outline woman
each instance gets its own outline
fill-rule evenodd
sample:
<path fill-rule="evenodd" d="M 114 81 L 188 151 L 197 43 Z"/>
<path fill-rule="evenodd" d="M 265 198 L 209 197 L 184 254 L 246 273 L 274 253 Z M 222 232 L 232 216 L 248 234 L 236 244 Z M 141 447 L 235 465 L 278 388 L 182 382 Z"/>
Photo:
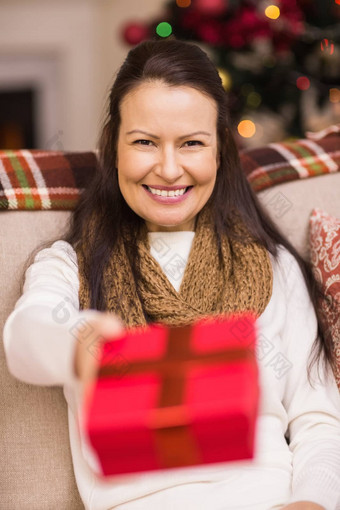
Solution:
<path fill-rule="evenodd" d="M 340 398 L 332 371 L 334 357 L 330 340 L 323 336 L 315 311 L 319 291 L 310 270 L 262 211 L 241 170 L 237 151 L 231 135 L 224 91 L 218 73 L 204 52 L 194 45 L 174 40 L 146 41 L 130 51 L 111 89 L 108 114 L 100 139 L 98 172 L 74 213 L 68 235 L 39 252 L 26 274 L 24 293 L 4 326 L 4 341 L 9 368 L 16 377 L 30 383 L 63 385 L 69 408 L 70 438 L 77 484 L 86 508 L 95 509 L 235 509 L 335 510 L 340 507 Z M 251 310 L 257 313 L 261 394 L 255 461 L 228 463 L 121 476 L 104 482 L 95 477 L 96 462 L 88 448 L 76 416 L 81 404 L 83 386 L 93 371 L 95 346 L 107 337 L 118 335 L 124 328 L 156 321 L 171 324 L 189 323 L 199 317 L 237 310 Z M 284 361 L 284 369 L 261 354 L 270 348 L 274 359 Z"/>

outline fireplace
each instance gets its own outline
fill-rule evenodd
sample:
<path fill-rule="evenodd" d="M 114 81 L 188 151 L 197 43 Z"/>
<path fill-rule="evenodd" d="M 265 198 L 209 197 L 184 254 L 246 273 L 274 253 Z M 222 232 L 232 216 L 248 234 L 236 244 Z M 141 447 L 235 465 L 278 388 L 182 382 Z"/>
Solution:
<path fill-rule="evenodd" d="M 58 138 L 60 132 L 60 108 L 61 98 L 58 60 L 55 55 L 15 55 L 0 55 L 0 149 L 6 149 L 13 150 L 22 148 L 29 149 L 59 149 Z"/>
<path fill-rule="evenodd" d="M 37 148 L 36 133 L 36 117 L 35 115 L 36 91 L 32 89 L 10 90 L 0 90 L 0 149 L 20 149 L 22 148 L 33 149 Z"/>

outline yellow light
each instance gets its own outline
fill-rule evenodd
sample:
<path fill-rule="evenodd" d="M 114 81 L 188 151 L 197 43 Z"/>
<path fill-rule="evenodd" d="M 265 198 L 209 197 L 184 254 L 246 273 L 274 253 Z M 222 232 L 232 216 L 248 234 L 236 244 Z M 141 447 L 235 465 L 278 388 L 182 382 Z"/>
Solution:
<path fill-rule="evenodd" d="M 250 120 L 243 120 L 238 124 L 238 128 L 237 128 L 240 135 L 245 138 L 250 138 L 254 135 L 256 131 L 256 127 L 254 123 Z"/>
<path fill-rule="evenodd" d="M 331 88 L 329 91 L 329 96 L 330 102 L 335 103 L 339 103 L 340 101 L 340 89 L 335 88 Z"/>
<path fill-rule="evenodd" d="M 228 72 L 221 68 L 217 68 L 218 72 L 222 81 L 222 84 L 225 90 L 229 90 L 231 88 L 232 84 L 232 82 L 230 74 Z"/>
<path fill-rule="evenodd" d="M 274 20 L 278 18 L 280 15 L 280 8 L 275 5 L 269 5 L 265 10 L 265 15 L 269 18 Z"/>

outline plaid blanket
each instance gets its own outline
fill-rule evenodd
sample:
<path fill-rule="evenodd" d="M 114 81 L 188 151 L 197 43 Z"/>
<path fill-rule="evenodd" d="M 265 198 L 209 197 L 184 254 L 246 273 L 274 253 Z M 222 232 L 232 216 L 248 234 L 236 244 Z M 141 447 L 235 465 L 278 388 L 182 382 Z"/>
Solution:
<path fill-rule="evenodd" d="M 307 133 L 307 138 L 291 142 L 273 143 L 263 147 L 244 151 L 241 155 L 241 160 L 243 168 L 252 187 L 256 192 L 284 182 L 298 179 L 314 177 L 320 175 L 340 171 L 340 124 L 329 128 L 319 133 Z"/>
<path fill-rule="evenodd" d="M 71 152 L 28 150 L 21 150 L 11 151 L 0 151 L 0 210 L 73 210 L 78 202 L 81 191 L 87 187 L 95 172 L 97 161 L 95 152 Z"/>
<path fill-rule="evenodd" d="M 80 194 L 89 184 L 96 170 L 97 159 L 94 152 L 71 152 L 28 150 L 17 150 L 15 151 L 0 151 L 0 210 L 37 210 L 41 209 L 62 210 L 73 210 L 78 202 Z M 256 192 L 287 181 L 318 176 L 323 174 L 340 171 L 340 125 L 336 125 L 318 133 L 307 133 L 306 139 L 282 143 L 273 143 L 256 149 L 246 150 L 241 153 L 241 161 L 243 169 L 252 187 Z"/>

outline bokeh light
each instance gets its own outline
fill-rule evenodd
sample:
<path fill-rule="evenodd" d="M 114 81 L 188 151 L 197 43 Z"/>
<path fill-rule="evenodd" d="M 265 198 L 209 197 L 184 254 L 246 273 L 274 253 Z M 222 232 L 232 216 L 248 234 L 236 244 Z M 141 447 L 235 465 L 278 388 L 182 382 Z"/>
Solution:
<path fill-rule="evenodd" d="M 247 105 L 253 107 L 253 108 L 257 108 L 261 103 L 262 99 L 259 93 L 253 91 L 253 92 L 250 93 L 247 98 Z"/>
<path fill-rule="evenodd" d="M 185 8 L 190 6 L 191 4 L 191 0 L 176 0 L 176 3 L 178 7 Z"/>
<path fill-rule="evenodd" d="M 156 28 L 156 33 L 161 37 L 167 37 L 171 35 L 172 31 L 172 26 L 168 23 L 166 22 L 162 22 L 158 24 Z"/>
<path fill-rule="evenodd" d="M 308 90 L 310 87 L 310 82 L 309 78 L 305 76 L 300 76 L 296 81 L 296 85 L 299 90 Z"/>
<path fill-rule="evenodd" d="M 340 89 L 336 88 L 331 88 L 329 91 L 329 98 L 330 102 L 335 103 L 340 103 Z"/>
<path fill-rule="evenodd" d="M 228 0 L 196 0 L 192 3 L 194 3 L 195 10 L 204 16 L 214 16 L 216 17 L 224 14 L 228 7 Z"/>
<path fill-rule="evenodd" d="M 280 10 L 278 6 L 274 5 L 269 5 L 265 10 L 265 15 L 269 18 L 274 20 L 280 17 Z"/>
<path fill-rule="evenodd" d="M 230 74 L 225 70 L 221 68 L 219 68 L 217 69 L 222 82 L 222 84 L 225 90 L 229 90 L 231 88 L 232 84 L 232 80 Z"/>
<path fill-rule="evenodd" d="M 340 5 L 340 0 L 335 0 L 335 3 L 338 5 Z"/>
<path fill-rule="evenodd" d="M 246 119 L 247 120 L 243 120 L 239 123 L 237 128 L 240 135 L 245 138 L 250 138 L 255 135 L 256 131 L 256 127 L 253 121 Z"/>
<path fill-rule="evenodd" d="M 327 51 L 331 56 L 334 52 L 334 42 L 324 38 L 321 42 L 320 47 L 321 45 L 321 51 L 325 52 Z"/>
<path fill-rule="evenodd" d="M 124 26 L 122 31 L 124 39 L 128 44 L 134 45 L 138 44 L 144 40 L 149 38 L 150 35 L 148 26 L 142 23 L 138 22 L 129 22 Z"/>

